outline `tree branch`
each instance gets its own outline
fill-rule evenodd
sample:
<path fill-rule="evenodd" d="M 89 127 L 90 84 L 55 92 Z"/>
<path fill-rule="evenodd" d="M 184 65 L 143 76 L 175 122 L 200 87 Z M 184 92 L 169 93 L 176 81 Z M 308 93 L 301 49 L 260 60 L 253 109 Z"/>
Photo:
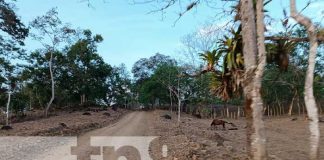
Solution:
<path fill-rule="evenodd" d="M 308 42 L 309 40 L 309 38 L 307 37 L 303 38 L 293 37 L 285 37 L 273 36 L 272 36 L 265 37 L 265 40 L 270 40 L 274 41 L 283 40 L 287 40 L 295 42 Z M 320 37 L 317 39 L 318 43 L 324 43 L 324 37 Z"/>
<path fill-rule="evenodd" d="M 215 73 L 215 75 L 219 78 L 223 77 L 222 76 L 222 73 L 220 71 L 214 70 L 209 70 L 205 69 L 197 73 L 191 74 L 185 72 L 181 72 L 183 73 L 179 76 L 184 77 L 184 76 L 193 77 L 198 77 L 204 74 L 209 72 L 214 73 Z"/>

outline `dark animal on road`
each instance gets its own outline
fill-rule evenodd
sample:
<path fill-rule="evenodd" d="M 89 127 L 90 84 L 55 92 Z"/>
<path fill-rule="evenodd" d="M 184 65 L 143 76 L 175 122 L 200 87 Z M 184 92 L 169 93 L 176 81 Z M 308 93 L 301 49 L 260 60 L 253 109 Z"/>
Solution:
<path fill-rule="evenodd" d="M 103 114 L 103 115 L 108 116 L 110 116 L 110 113 L 106 112 L 104 113 Z"/>
<path fill-rule="evenodd" d="M 86 112 L 81 115 L 91 115 L 91 113 L 87 112 Z"/>
<path fill-rule="evenodd" d="M 6 125 L 2 127 L 1 126 L 1 130 L 9 130 L 14 129 L 10 126 Z"/>
<path fill-rule="evenodd" d="M 296 118 L 292 118 L 291 121 L 295 121 L 299 119 L 295 117 Z"/>
<path fill-rule="evenodd" d="M 219 125 L 223 126 L 223 129 L 227 128 L 225 126 L 226 122 L 228 124 L 230 124 L 234 127 L 236 127 L 233 123 L 229 122 L 219 119 L 214 119 L 211 124 L 211 128 L 217 128 L 218 124 Z"/>
<path fill-rule="evenodd" d="M 200 119 L 202 118 L 201 114 L 195 114 L 194 116 Z"/>
<path fill-rule="evenodd" d="M 160 117 L 164 117 L 165 119 L 169 119 L 173 118 L 169 115 L 166 114 Z"/>
<path fill-rule="evenodd" d="M 61 126 L 64 128 L 68 128 L 68 126 L 64 123 L 60 123 L 60 127 Z"/>

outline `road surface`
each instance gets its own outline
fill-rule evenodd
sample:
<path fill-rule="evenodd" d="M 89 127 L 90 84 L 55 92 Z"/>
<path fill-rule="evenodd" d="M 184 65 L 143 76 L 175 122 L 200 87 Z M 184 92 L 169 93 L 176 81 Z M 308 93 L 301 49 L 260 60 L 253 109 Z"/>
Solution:
<path fill-rule="evenodd" d="M 150 139 L 150 129 L 153 119 L 153 112 L 144 112 L 136 111 L 126 115 L 113 125 L 91 131 L 77 137 L 7 137 L 6 140 L 4 136 L 0 141 L 5 142 L 0 145 L 0 151 L 5 150 L 0 158 L 0 159 L 13 160 L 18 160 L 22 159 L 27 160 L 90 160 L 102 160 L 111 159 L 108 156 L 104 157 L 102 153 L 112 151 L 111 148 L 105 148 L 102 146 L 110 146 L 112 145 L 117 146 L 115 149 L 128 143 L 137 143 L 136 148 L 148 149 L 148 143 Z M 132 152 L 134 148 L 128 147 L 122 149 L 123 152 Z M 136 153 L 134 158 L 131 159 L 138 159 L 138 155 Z M 113 156 L 117 156 L 114 153 Z M 130 155 L 125 155 L 126 157 Z M 96 146 L 98 147 L 91 147 Z"/>

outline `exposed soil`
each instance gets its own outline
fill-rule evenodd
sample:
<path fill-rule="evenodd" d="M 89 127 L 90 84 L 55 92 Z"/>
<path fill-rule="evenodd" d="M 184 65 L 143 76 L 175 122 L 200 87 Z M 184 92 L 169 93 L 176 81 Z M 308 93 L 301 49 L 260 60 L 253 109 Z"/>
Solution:
<path fill-rule="evenodd" d="M 39 120 L 36 122 L 31 121 L 14 124 L 12 130 L 0 132 L 3 135 L 74 135 L 78 134 L 78 144 L 85 144 L 85 148 L 81 147 L 79 152 L 84 153 L 89 153 L 86 147 L 88 146 L 90 136 L 159 136 L 150 145 L 149 152 L 151 157 L 155 160 L 239 160 L 243 160 L 248 159 L 246 152 L 246 143 L 245 122 L 244 118 L 236 120 L 225 120 L 236 124 L 236 128 L 228 124 L 224 130 L 221 125 L 216 129 L 210 128 L 211 119 L 198 119 L 190 115 L 184 114 L 181 115 L 181 123 L 177 125 L 177 114 L 171 114 L 171 118 L 163 116 L 169 112 L 158 110 L 150 112 L 132 112 L 121 118 L 119 118 L 128 111 L 120 110 L 117 112 L 112 111 L 98 112 L 88 112 L 92 115 L 82 115 L 83 111 Z M 268 145 L 269 159 L 300 160 L 308 159 L 309 149 L 309 140 L 308 121 L 303 118 L 298 117 L 292 121 L 293 117 L 282 117 L 280 118 L 265 119 Z M 39 148 L 46 148 L 46 151 L 33 149 L 35 142 L 30 140 L 30 147 L 22 147 L 28 150 L 29 155 L 36 155 L 42 159 L 66 159 L 58 154 L 61 151 L 67 152 L 66 156 L 71 156 L 69 148 L 73 146 L 71 141 L 66 140 L 65 149 L 62 144 L 51 144 L 51 147 L 46 142 L 35 145 Z M 321 133 L 321 146 L 324 145 L 323 137 L 324 129 L 324 123 L 320 123 Z M 162 151 L 163 145 L 166 145 L 168 150 L 166 157 L 163 157 Z M 104 126 L 109 124 L 109 126 L 94 130 L 81 134 L 79 133 L 95 128 Z M 13 151 L 18 150 L 20 154 L 23 149 L 13 147 L 9 148 Z M 320 152 L 320 156 L 324 158 L 324 152 Z M 5 152 L 7 157 L 11 156 L 9 152 Z M 110 113 L 110 115 L 102 113 Z M 50 155 L 47 153 L 55 153 Z M 34 160 L 38 158 L 30 158 Z M 21 154 L 20 157 L 25 157 Z M 46 155 L 41 154 L 46 153 Z"/>
<path fill-rule="evenodd" d="M 175 160 L 173 159 L 184 160 L 192 159 L 211 160 L 223 160 L 249 159 L 246 155 L 246 139 L 245 120 L 244 118 L 237 120 L 226 120 L 232 122 L 237 126 L 237 130 L 229 130 L 232 126 L 228 125 L 226 130 L 223 130 L 221 126 L 216 130 L 210 129 L 211 119 L 198 119 L 186 114 L 182 114 L 181 123 L 179 127 L 177 124 L 177 115 L 173 114 L 171 120 L 160 117 L 168 113 L 165 111 L 156 111 L 155 114 L 156 114 L 154 122 L 154 132 L 160 136 L 161 144 L 167 144 L 170 150 L 170 156 L 166 159 Z M 283 117 L 277 118 L 265 119 L 268 147 L 269 159 L 300 160 L 309 159 L 309 136 L 308 121 L 299 116 L 296 120 L 292 121 L 292 117 Z M 324 123 L 320 123 L 321 134 L 321 140 L 320 145 L 324 147 Z M 320 157 L 324 157 L 323 147 L 320 152 Z M 155 157 L 155 159 L 163 159 L 160 157 Z"/>
<path fill-rule="evenodd" d="M 73 136 L 78 135 L 81 133 L 89 131 L 94 129 L 103 127 L 116 122 L 124 115 L 129 111 L 122 109 L 115 111 L 110 109 L 105 111 L 93 112 L 83 112 L 79 111 L 71 113 L 61 112 L 63 113 L 57 113 L 57 115 L 46 118 L 36 118 L 35 120 L 31 120 L 23 122 L 15 123 L 11 124 L 12 130 L 0 130 L 0 136 Z M 86 115 L 83 113 L 90 113 Z"/>

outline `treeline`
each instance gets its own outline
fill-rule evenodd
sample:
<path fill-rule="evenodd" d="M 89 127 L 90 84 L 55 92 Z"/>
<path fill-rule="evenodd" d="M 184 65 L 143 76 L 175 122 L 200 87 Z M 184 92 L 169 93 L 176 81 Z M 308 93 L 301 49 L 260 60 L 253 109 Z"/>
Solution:
<path fill-rule="evenodd" d="M 2 109 L 22 113 L 28 109 L 35 108 L 44 109 L 46 113 L 52 108 L 59 108 L 70 109 L 74 107 L 79 108 L 83 106 L 116 106 L 128 108 L 146 108 L 150 109 L 159 107 L 176 111 L 180 105 L 181 110 L 190 113 L 211 116 L 227 107 L 242 105 L 243 101 L 242 92 L 244 63 L 242 47 L 241 24 L 227 31 L 225 37 L 213 43 L 214 48 L 198 53 L 203 63 L 199 67 L 186 63 L 180 62 L 170 57 L 158 53 L 148 58 L 143 58 L 137 61 L 132 68 L 133 79 L 124 65 L 114 67 L 104 62 L 97 50 L 97 46 L 103 41 L 103 37 L 88 30 L 73 29 L 59 19 L 56 9 L 52 9 L 42 16 L 37 17 L 27 28 L 13 12 L 13 5 L 0 0 L 0 9 L 7 12 L 1 12 L 4 25 L 1 29 L 0 62 L 0 105 Z M 295 42 L 288 39 L 273 40 L 266 41 L 267 55 L 267 64 L 262 82 L 262 94 L 265 109 L 282 105 L 287 114 L 298 113 L 304 110 L 304 101 L 303 97 L 309 44 L 305 42 Z M 324 76 L 323 72 L 324 66 L 323 44 L 320 44 L 315 71 L 314 86 L 314 94 L 321 112 L 324 98 Z M 306 31 L 301 27 L 296 27 L 284 33 L 277 33 L 281 37 L 287 34 L 296 38 L 306 38 Z M 29 36 L 42 46 L 31 52 L 25 50 L 24 39 Z"/>
<path fill-rule="evenodd" d="M 50 10 L 44 15 L 38 17 L 27 27 L 17 18 L 12 8 L 12 5 L 0 0 L 0 6 L 2 10 L 6 9 L 9 13 L 0 12 L 5 15 L 1 17 L 7 25 L 1 28 L 2 32 L 1 36 L 2 42 L 1 41 L 0 66 L 1 70 L 0 75 L 0 105 L 3 112 L 13 112 L 17 114 L 22 114 L 26 111 L 32 109 L 44 109 L 46 116 L 53 109 L 59 108 L 69 110 L 73 108 L 80 109 L 85 106 L 100 106 L 105 107 L 114 105 L 118 106 L 122 106 L 130 95 L 130 85 L 131 81 L 125 66 L 122 64 L 114 67 L 106 63 L 97 51 L 97 45 L 103 41 L 103 37 L 98 34 L 94 34 L 89 30 L 73 29 L 68 25 L 60 21 L 58 14 L 55 8 Z M 24 41 L 26 37 L 31 37 L 34 41 L 39 43 L 42 46 L 30 52 L 23 49 L 31 46 L 25 46 Z M 10 18 L 17 21 L 9 21 Z"/>
<path fill-rule="evenodd" d="M 228 109 L 233 112 L 237 112 L 237 106 L 243 106 L 242 87 L 243 83 L 240 79 L 244 76 L 241 71 L 244 69 L 244 61 L 240 55 L 242 47 L 241 39 L 239 35 L 241 29 L 240 25 L 236 30 L 232 28 L 230 33 L 221 40 L 216 42 L 215 49 L 199 54 L 205 64 L 198 67 L 185 63 L 181 64 L 171 57 L 160 54 L 159 53 L 151 57 L 138 60 L 134 65 L 132 69 L 135 78 L 134 91 L 138 96 L 138 102 L 149 108 L 154 108 L 158 107 L 167 108 L 171 110 L 176 110 L 180 101 L 182 111 L 190 112 L 194 114 L 200 114 L 204 116 L 224 115 L 223 111 Z M 264 102 L 264 113 L 267 114 L 268 110 L 282 109 L 281 113 L 286 114 L 306 114 L 304 99 L 304 85 L 307 66 L 308 52 L 309 45 L 308 42 L 296 42 L 288 40 L 267 41 L 267 63 L 262 82 L 262 88 L 261 92 Z M 320 111 L 322 114 L 324 98 L 324 85 L 323 62 L 324 58 L 323 51 L 324 47 L 322 43 L 319 47 L 320 50 L 315 67 L 314 90 L 314 94 Z M 304 28 L 300 27 L 296 27 L 289 32 L 295 37 L 302 38 L 306 36 L 306 32 Z M 239 110 L 244 112 L 243 107 Z M 279 32 L 278 36 L 284 34 Z"/>

